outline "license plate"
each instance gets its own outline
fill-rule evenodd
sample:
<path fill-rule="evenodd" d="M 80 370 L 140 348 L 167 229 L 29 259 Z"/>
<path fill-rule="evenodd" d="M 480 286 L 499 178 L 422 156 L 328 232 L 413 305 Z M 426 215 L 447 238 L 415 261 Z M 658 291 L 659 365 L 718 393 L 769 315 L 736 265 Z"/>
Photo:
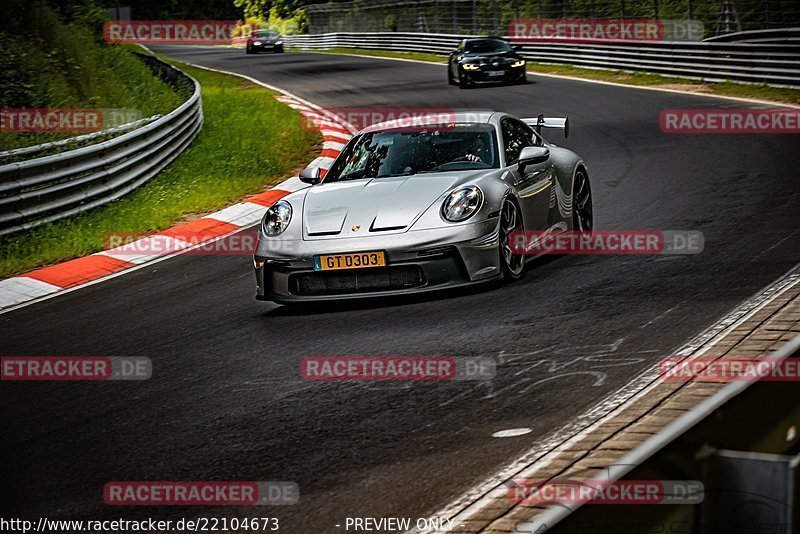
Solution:
<path fill-rule="evenodd" d="M 386 266 L 385 252 L 381 251 L 372 251 L 368 252 L 363 252 L 314 256 L 314 270 L 333 270 L 350 269 L 369 268 Z"/>
<path fill-rule="evenodd" d="M 504 73 L 504 71 L 489 71 L 486 73 L 490 76 L 502 76 Z"/>

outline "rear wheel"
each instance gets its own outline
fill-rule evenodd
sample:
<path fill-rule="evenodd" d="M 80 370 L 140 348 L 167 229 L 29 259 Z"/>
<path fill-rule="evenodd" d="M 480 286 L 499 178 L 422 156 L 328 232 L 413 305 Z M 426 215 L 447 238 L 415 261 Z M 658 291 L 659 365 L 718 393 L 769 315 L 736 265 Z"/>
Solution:
<path fill-rule="evenodd" d="M 573 187 L 573 230 L 577 232 L 582 232 L 591 233 L 593 226 L 593 218 L 592 197 L 590 184 L 587 173 L 582 169 L 579 169 L 576 173 L 575 183 Z"/>
<path fill-rule="evenodd" d="M 500 259 L 503 276 L 505 280 L 515 280 L 521 277 L 524 268 L 525 260 L 525 254 L 516 254 L 512 242 L 512 237 L 515 232 L 519 232 L 523 230 L 522 219 L 517 205 L 509 197 L 503 201 L 500 215 L 499 240 Z"/>

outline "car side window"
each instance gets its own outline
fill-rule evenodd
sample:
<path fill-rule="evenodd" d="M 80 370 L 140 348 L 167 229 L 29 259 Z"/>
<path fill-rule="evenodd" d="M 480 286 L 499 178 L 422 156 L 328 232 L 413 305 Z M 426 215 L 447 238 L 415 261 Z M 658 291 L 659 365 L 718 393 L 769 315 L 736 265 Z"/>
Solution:
<path fill-rule="evenodd" d="M 525 124 L 518 120 L 510 118 L 504 118 L 501 122 L 501 128 L 505 150 L 506 163 L 507 167 L 518 162 L 521 149 L 527 146 L 535 146 L 537 139 L 532 130 Z"/>

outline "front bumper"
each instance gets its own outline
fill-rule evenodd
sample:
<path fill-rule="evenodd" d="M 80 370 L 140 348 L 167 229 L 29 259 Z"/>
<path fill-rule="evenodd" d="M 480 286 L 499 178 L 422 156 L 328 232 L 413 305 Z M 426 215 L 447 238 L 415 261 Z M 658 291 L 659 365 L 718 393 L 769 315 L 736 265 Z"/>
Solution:
<path fill-rule="evenodd" d="M 493 218 L 476 223 L 429 230 L 409 231 L 403 233 L 354 238 L 307 240 L 285 240 L 260 237 L 254 260 L 257 286 L 257 299 L 285 303 L 385 296 L 416 293 L 464 286 L 496 279 L 502 276 L 499 255 L 498 218 Z M 315 271 L 313 266 L 314 255 L 381 250 L 386 252 L 387 267 L 330 271 Z"/>
<path fill-rule="evenodd" d="M 254 41 L 251 45 L 251 49 L 254 51 L 279 51 L 283 49 L 283 45 L 278 45 L 274 43 Z"/>
<path fill-rule="evenodd" d="M 518 67 L 511 67 L 507 65 L 497 67 L 487 66 L 483 66 L 478 70 L 466 70 L 462 68 L 463 77 L 469 83 L 477 84 L 484 83 L 503 83 L 516 82 L 525 79 L 526 73 L 525 65 Z"/>

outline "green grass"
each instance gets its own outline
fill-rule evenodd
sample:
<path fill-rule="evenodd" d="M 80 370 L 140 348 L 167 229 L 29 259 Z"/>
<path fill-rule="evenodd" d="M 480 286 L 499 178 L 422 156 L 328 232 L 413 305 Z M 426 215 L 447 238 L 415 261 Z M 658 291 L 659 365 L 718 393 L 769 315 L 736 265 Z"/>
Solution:
<path fill-rule="evenodd" d="M 0 279 L 39 267 L 103 250 L 105 236 L 112 232 L 128 232 L 144 235 L 168 228 L 177 222 L 219 209 L 281 180 L 308 162 L 317 154 L 321 140 L 319 132 L 308 128 L 301 114 L 274 99 L 271 91 L 236 77 L 193 68 L 177 63 L 178 67 L 201 82 L 205 120 L 202 130 L 187 150 L 166 169 L 140 189 L 118 201 L 85 214 L 41 226 L 22 233 L 0 239 Z"/>
<path fill-rule="evenodd" d="M 666 77 L 648 73 L 590 69 L 566 65 L 553 65 L 528 62 L 528 72 L 534 74 L 538 73 L 568 76 L 584 79 L 621 83 L 630 85 L 669 88 L 678 88 L 683 91 L 764 100 L 779 103 L 800 104 L 800 89 L 769 87 L 765 84 L 746 84 L 731 82 L 712 83 L 675 77 Z M 333 48 L 323 51 L 328 53 L 365 55 L 379 57 L 410 59 L 438 63 L 446 63 L 446 58 L 438 55 L 426 53 L 411 53 L 364 49 L 344 48 Z"/>
<path fill-rule="evenodd" d="M 153 75 L 152 71 L 125 47 L 107 45 L 96 39 L 93 31 L 78 22 L 62 23 L 50 7 L 37 2 L 33 2 L 17 15 L 24 31 L 13 26 L 4 28 L 0 21 L 0 73 L 0 108 L 70 108 L 131 109 L 142 117 L 168 113 L 177 107 L 186 99 L 187 95 L 177 93 L 168 85 Z M 0 131 L 0 151 L 73 137 L 80 134 L 67 132 L 53 133 L 20 133 Z"/>

